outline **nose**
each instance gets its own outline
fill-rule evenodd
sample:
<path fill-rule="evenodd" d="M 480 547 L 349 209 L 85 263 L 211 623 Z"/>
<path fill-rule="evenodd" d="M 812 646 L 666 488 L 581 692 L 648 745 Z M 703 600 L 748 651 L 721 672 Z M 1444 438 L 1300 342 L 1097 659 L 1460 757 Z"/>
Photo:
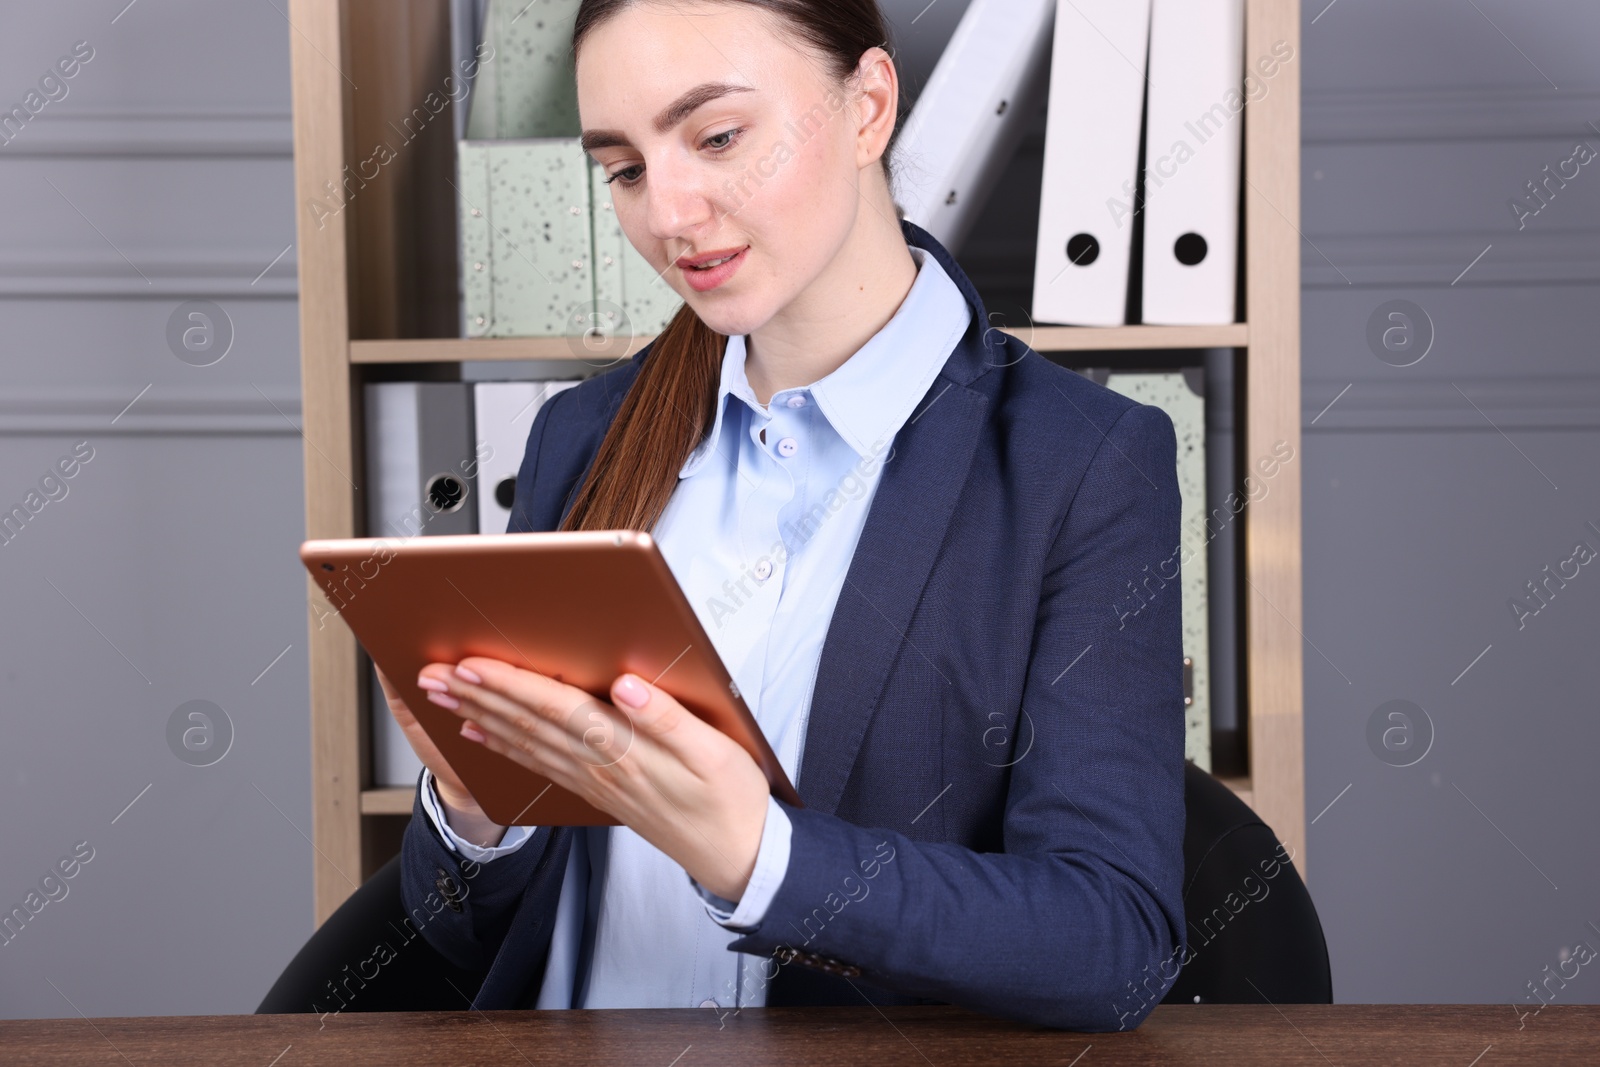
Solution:
<path fill-rule="evenodd" d="M 695 242 L 683 236 L 694 231 L 716 217 L 708 186 L 709 176 L 691 160 L 661 158 L 652 161 L 648 166 L 645 185 L 646 219 L 650 235 L 666 245 L 669 256 L 675 257 Z"/>

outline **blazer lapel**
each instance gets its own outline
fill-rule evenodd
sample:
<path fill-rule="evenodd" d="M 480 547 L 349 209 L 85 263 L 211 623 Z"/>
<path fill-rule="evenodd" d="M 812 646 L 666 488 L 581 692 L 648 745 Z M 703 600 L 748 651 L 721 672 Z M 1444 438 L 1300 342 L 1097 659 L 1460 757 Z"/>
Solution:
<path fill-rule="evenodd" d="M 969 358 L 972 332 L 959 345 L 917 411 L 896 436 L 835 607 L 821 653 L 796 787 L 807 807 L 834 814 L 896 656 L 907 641 L 906 632 L 966 480 L 988 405 L 987 399 L 949 376 L 954 365 Z M 913 645 L 909 655 L 922 655 Z"/>

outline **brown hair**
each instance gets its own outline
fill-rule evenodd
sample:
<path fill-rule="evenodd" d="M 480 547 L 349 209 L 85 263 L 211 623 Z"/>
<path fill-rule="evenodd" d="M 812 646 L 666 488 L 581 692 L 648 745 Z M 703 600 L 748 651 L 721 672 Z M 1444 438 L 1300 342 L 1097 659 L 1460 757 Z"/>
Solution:
<path fill-rule="evenodd" d="M 676 486 L 680 468 L 714 423 L 716 398 L 727 337 L 709 328 L 685 302 L 653 342 L 599 448 L 562 528 L 566 530 L 632 529 L 650 531 L 661 515 Z M 863 53 L 874 46 L 890 50 L 890 39 L 877 0 L 722 0 L 748 4 L 782 17 L 795 37 L 823 56 L 830 74 L 842 84 L 853 74 Z M 573 62 L 585 36 L 607 20 L 634 6 L 640 0 L 582 0 L 576 15 L 572 44 Z M 886 180 L 893 174 L 890 157 L 894 144 L 893 137 L 881 160 Z"/>

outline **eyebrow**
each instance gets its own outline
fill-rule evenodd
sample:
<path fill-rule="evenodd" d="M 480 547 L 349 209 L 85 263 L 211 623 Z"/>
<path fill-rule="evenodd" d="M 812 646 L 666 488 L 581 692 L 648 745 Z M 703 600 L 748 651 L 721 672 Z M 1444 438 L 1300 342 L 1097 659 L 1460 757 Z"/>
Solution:
<path fill-rule="evenodd" d="M 692 88 L 660 112 L 653 120 L 653 127 L 659 133 L 666 133 L 704 104 L 728 95 L 755 91 L 753 86 L 722 82 L 708 82 Z M 583 132 L 580 142 L 583 150 L 587 152 L 606 147 L 633 147 L 625 135 L 615 130 L 592 130 Z"/>

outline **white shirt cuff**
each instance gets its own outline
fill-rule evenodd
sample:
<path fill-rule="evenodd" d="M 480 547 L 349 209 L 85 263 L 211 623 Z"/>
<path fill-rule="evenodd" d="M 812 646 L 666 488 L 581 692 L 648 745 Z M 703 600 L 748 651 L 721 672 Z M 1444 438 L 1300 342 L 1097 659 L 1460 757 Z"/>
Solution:
<path fill-rule="evenodd" d="M 745 891 L 737 905 L 705 889 L 691 878 L 691 882 L 704 900 L 707 912 L 713 920 L 730 929 L 752 929 L 762 921 L 786 874 L 790 855 L 792 824 L 776 799 L 769 795 L 767 813 L 754 870 Z"/>
<path fill-rule="evenodd" d="M 486 862 L 520 849 L 537 827 L 521 826 L 508 827 L 499 845 L 490 847 L 479 846 L 459 836 L 449 827 L 434 789 L 432 772 L 424 767 L 419 784 L 420 796 L 423 808 L 438 830 L 448 847 L 475 862 Z"/>

